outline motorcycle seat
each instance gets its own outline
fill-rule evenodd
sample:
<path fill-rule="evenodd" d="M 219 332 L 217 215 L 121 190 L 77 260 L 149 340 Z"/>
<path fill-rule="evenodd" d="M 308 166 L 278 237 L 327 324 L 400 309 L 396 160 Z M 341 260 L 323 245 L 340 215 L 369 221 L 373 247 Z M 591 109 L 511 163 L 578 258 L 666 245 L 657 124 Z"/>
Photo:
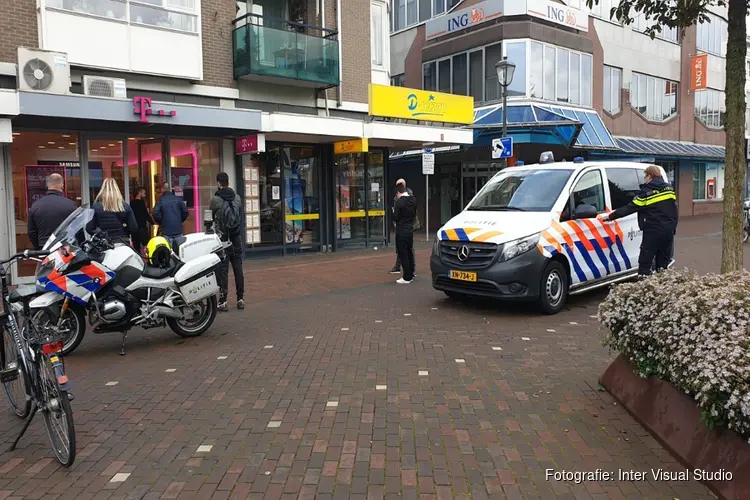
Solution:
<path fill-rule="evenodd" d="M 9 293 L 8 300 L 11 303 L 15 303 L 19 302 L 28 301 L 44 292 L 44 290 L 40 289 L 35 285 L 19 285 L 16 289 Z"/>
<path fill-rule="evenodd" d="M 144 277 L 158 280 L 173 276 L 182 265 L 180 261 L 174 258 L 171 258 L 169 266 L 165 267 L 154 266 L 150 264 L 146 263 L 143 273 Z"/>

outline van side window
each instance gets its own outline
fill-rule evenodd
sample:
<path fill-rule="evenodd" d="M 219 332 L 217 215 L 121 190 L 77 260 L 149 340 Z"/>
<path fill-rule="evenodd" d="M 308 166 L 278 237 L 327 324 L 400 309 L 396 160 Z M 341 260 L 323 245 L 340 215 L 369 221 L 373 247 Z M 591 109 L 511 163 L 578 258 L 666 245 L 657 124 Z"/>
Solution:
<path fill-rule="evenodd" d="M 603 181 L 599 170 L 592 170 L 583 175 L 576 185 L 572 193 L 573 203 L 573 210 L 583 204 L 594 206 L 598 212 L 605 212 L 605 201 Z"/>
<path fill-rule="evenodd" d="M 612 203 L 612 210 L 618 209 L 630 203 L 640 190 L 640 180 L 642 176 L 642 171 L 637 169 L 629 168 L 607 168 L 606 170 Z"/>

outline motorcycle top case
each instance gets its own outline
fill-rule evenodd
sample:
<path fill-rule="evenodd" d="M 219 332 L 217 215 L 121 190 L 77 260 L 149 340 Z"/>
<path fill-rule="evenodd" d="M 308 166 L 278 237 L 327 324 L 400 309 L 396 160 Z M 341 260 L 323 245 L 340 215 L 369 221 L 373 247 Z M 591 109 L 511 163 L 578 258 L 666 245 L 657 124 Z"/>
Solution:
<path fill-rule="evenodd" d="M 215 294 L 218 290 L 217 278 L 215 272 L 218 266 L 221 261 L 217 255 L 213 254 L 198 257 L 186 263 L 179 269 L 175 275 L 175 283 L 179 288 L 186 302 L 190 304 L 200 301 Z"/>
<path fill-rule="evenodd" d="M 184 236 L 185 240 L 179 245 L 178 254 L 183 263 L 194 259 L 217 251 L 222 248 L 222 244 L 218 236 L 212 233 L 194 233 Z"/>

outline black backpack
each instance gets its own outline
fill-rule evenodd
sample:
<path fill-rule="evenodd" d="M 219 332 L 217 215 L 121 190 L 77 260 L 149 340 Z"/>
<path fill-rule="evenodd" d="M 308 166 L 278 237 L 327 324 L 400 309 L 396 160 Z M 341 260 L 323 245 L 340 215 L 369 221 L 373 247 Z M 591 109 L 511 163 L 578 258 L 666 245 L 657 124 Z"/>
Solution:
<path fill-rule="evenodd" d="M 220 213 L 221 228 L 224 233 L 229 236 L 236 236 L 241 232 L 242 226 L 242 221 L 241 200 L 236 194 L 234 198 L 230 203 L 223 199 L 223 204 Z"/>

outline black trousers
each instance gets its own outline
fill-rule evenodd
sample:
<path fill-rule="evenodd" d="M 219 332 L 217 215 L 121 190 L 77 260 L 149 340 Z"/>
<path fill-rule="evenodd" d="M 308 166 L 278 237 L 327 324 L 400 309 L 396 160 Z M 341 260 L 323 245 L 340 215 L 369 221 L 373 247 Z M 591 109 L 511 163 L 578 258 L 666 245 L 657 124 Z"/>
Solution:
<path fill-rule="evenodd" d="M 144 228 L 140 228 L 134 236 L 133 234 L 132 241 L 134 250 L 140 255 L 141 249 L 147 245 L 149 238 L 149 233 L 148 226 Z"/>
<path fill-rule="evenodd" d="M 639 267 L 639 275 L 645 276 L 651 274 L 653 265 L 655 272 L 666 269 L 672 257 L 674 240 L 674 234 L 663 232 L 644 232 L 640 249 L 640 253 L 638 261 Z"/>
<path fill-rule="evenodd" d="M 415 264 L 414 259 L 413 232 L 405 235 L 396 235 L 396 243 L 397 253 L 403 272 L 403 279 L 410 282 L 414 276 Z"/>
<path fill-rule="evenodd" d="M 227 300 L 228 292 L 229 264 L 231 263 L 235 281 L 237 300 L 243 299 L 244 295 L 244 278 L 242 262 L 243 262 L 242 253 L 242 243 L 239 235 L 229 238 L 233 245 L 226 250 L 226 257 L 221 263 L 217 277 L 220 290 L 220 302 L 224 302 Z"/>
<path fill-rule="evenodd" d="M 396 247 L 396 262 L 394 267 L 397 269 L 401 269 L 401 261 L 398 253 L 398 249 Z M 412 261 L 414 265 L 416 264 L 415 256 L 414 252 L 414 248 L 412 245 Z M 415 275 L 416 273 L 415 267 L 414 267 L 413 272 Z"/>

